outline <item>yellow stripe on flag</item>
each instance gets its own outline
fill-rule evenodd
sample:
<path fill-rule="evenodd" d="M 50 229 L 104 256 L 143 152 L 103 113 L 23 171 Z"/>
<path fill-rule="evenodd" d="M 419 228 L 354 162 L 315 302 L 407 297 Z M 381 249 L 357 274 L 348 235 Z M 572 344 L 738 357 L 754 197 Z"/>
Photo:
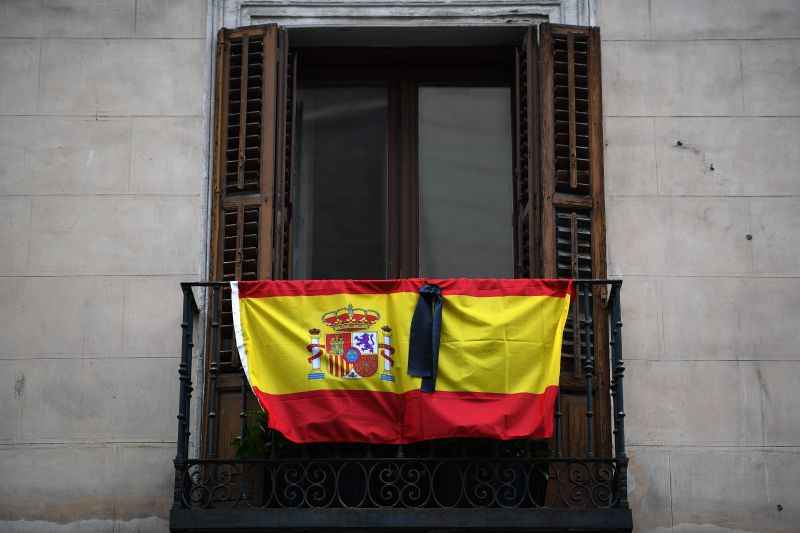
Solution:
<path fill-rule="evenodd" d="M 384 294 L 338 294 L 318 296 L 283 296 L 238 298 L 238 315 L 241 335 L 246 351 L 247 374 L 252 386 L 263 392 L 276 395 L 325 390 L 360 390 L 399 393 L 420 389 L 420 379 L 406 375 L 410 325 L 419 294 L 411 292 L 396 292 Z M 560 371 L 561 335 L 568 313 L 570 296 L 483 296 L 445 295 L 444 300 L 436 391 L 508 393 L 543 393 L 547 387 L 557 385 Z M 391 344 L 394 348 L 393 382 L 380 379 L 345 379 L 328 376 L 330 353 L 322 356 L 321 369 L 326 375 L 325 379 L 309 379 L 310 329 L 319 328 L 320 343 L 324 348 L 327 335 L 337 333 L 321 321 L 323 314 L 350 306 L 355 308 L 372 309 L 380 313 L 380 320 L 371 329 L 382 343 L 381 326 L 391 327 Z M 384 358 L 378 355 L 378 374 L 383 367 Z"/>

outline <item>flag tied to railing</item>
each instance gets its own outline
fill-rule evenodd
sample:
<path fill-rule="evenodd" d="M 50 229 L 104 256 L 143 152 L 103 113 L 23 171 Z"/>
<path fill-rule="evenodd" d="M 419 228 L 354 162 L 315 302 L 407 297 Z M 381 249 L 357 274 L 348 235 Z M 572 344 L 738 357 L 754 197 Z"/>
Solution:
<path fill-rule="evenodd" d="M 574 290 L 571 280 L 507 279 L 406 279 L 367 281 L 336 280 L 231 282 L 233 317 L 240 359 L 254 394 L 268 416 L 269 426 L 296 442 L 359 442 L 397 444 L 440 438 L 475 437 L 499 439 L 551 437 L 558 385 L 562 336 Z"/>

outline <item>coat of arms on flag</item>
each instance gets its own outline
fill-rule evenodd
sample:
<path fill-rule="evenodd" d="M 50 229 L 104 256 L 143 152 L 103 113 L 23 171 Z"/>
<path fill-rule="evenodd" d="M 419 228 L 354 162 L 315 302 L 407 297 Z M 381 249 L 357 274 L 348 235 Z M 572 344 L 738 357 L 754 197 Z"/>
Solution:
<path fill-rule="evenodd" d="M 308 360 L 312 367 L 307 379 L 323 379 L 327 376 L 345 379 L 359 379 L 371 377 L 377 373 L 379 365 L 379 358 L 383 358 L 383 369 L 379 379 L 386 381 L 395 381 L 392 374 L 394 349 L 391 345 L 391 328 L 385 324 L 380 330 L 381 338 L 376 328 L 381 315 L 373 309 L 356 308 L 350 304 L 345 307 L 327 312 L 321 318 L 322 326 L 329 328 L 331 332 L 325 333 L 324 344 L 320 344 L 320 328 L 310 328 L 311 343 L 305 348 L 312 353 Z"/>

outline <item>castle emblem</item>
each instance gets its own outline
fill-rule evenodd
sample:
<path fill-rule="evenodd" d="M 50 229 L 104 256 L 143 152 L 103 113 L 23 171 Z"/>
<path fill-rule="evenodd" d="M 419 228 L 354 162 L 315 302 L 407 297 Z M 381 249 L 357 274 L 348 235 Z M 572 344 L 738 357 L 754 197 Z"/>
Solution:
<path fill-rule="evenodd" d="M 333 331 L 325 334 L 324 344 L 320 344 L 322 331 L 316 327 L 309 330 L 311 342 L 306 346 L 306 350 L 311 354 L 307 359 L 311 366 L 311 371 L 308 375 L 308 379 L 325 379 L 326 375 L 333 378 L 346 379 L 363 379 L 373 377 L 381 366 L 380 380 L 395 381 L 392 372 L 394 363 L 393 356 L 395 350 L 391 345 L 391 329 L 387 324 L 377 330 L 380 314 L 374 310 L 355 307 L 351 303 L 346 307 L 324 313 L 321 318 L 322 326 Z"/>

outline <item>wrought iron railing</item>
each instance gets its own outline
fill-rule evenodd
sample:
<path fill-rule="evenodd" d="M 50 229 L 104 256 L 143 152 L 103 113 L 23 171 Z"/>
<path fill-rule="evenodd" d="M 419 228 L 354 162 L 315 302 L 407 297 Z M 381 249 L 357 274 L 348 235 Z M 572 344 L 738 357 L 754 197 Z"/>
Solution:
<path fill-rule="evenodd" d="M 576 280 L 578 296 L 570 324 L 578 330 L 577 342 L 584 381 L 583 443 L 565 446 L 561 397 L 556 404 L 554 437 L 550 442 L 454 439 L 403 445 L 318 444 L 297 446 L 271 431 L 259 458 L 216 459 L 218 423 L 216 410 L 217 382 L 220 373 L 221 333 L 226 284 L 214 282 L 181 283 L 184 296 L 177 447 L 172 530 L 241 528 L 266 529 L 331 527 L 386 528 L 407 527 L 428 528 L 560 528 L 627 531 L 632 527 L 627 497 L 627 460 L 624 438 L 624 408 L 620 294 L 622 280 Z M 207 324 L 208 367 L 204 448 L 194 457 L 189 457 L 194 322 Z M 610 396 L 612 434 L 607 436 L 609 453 L 598 453 L 595 405 L 599 392 Z M 247 386 L 242 375 L 241 437 L 246 433 Z M 607 339 L 595 343 L 599 317 L 596 302 L 600 302 Z M 207 322 L 200 322 L 194 291 L 199 292 L 208 311 Z M 608 370 L 607 389 L 598 390 L 597 368 Z M 595 365 L 597 353 L 608 354 L 608 365 Z M 565 456 L 564 449 L 582 449 L 580 456 Z"/>

